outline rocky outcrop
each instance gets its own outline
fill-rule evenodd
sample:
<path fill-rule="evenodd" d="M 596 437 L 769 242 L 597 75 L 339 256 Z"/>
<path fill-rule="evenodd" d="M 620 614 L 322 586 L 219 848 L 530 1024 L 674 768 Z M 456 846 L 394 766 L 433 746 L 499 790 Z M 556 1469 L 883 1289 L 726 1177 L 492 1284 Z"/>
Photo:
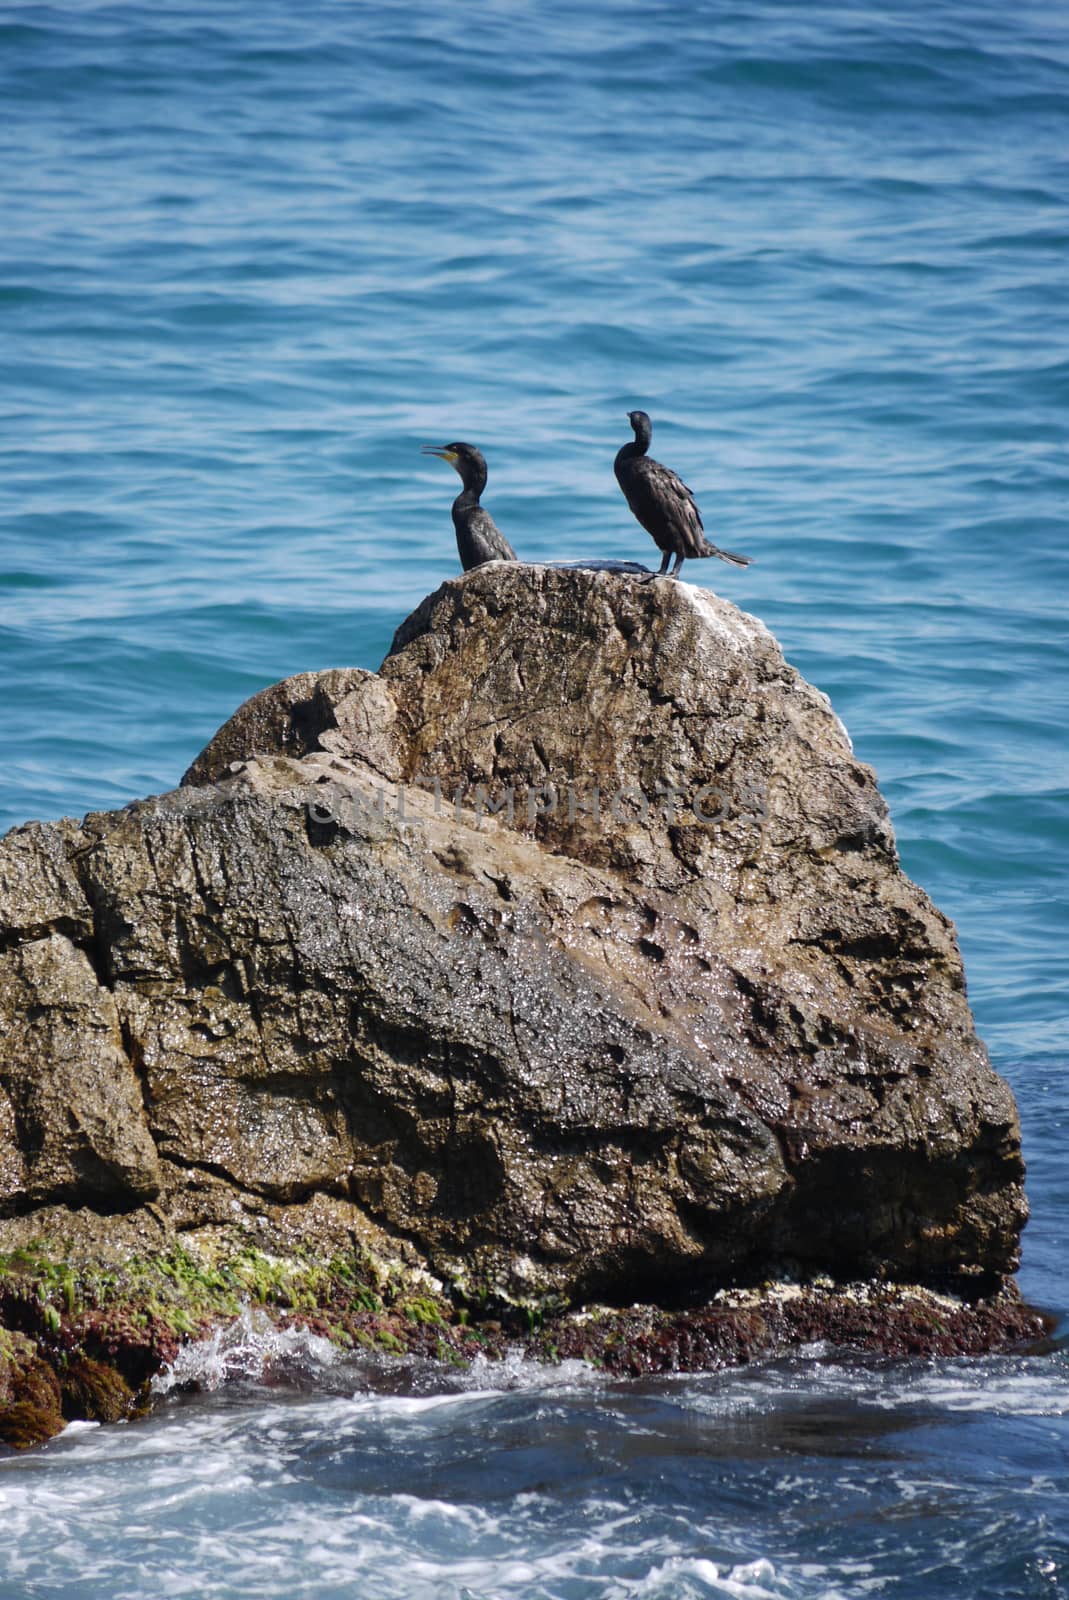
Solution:
<path fill-rule="evenodd" d="M 14 830 L 0 851 L 0 1249 L 40 1232 L 134 1249 L 243 1222 L 263 1241 L 317 1247 L 347 1234 L 398 1250 L 473 1293 L 670 1303 L 783 1272 L 924 1282 L 977 1294 L 1013 1272 L 1025 1210 L 1016 1108 L 974 1033 L 953 928 L 899 869 L 885 804 L 824 697 L 789 667 L 767 629 L 726 602 L 682 583 L 507 563 L 476 569 L 430 596 L 403 626 L 381 671 L 304 674 L 253 697 L 216 736 L 175 791 L 106 815 Z"/>

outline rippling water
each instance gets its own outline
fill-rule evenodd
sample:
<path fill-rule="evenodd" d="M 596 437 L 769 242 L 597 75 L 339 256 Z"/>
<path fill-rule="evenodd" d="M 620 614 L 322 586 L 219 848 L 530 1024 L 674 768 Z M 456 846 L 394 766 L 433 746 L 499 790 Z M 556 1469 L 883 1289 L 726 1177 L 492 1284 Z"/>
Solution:
<path fill-rule="evenodd" d="M 884 1593 L 950 1600 L 1060 1594 L 1069 1546 L 1057 1511 L 1069 1434 L 1069 1364 L 1062 1358 L 1003 1358 L 977 1363 L 825 1364 L 814 1354 L 739 1372 L 645 1384 L 610 1384 L 576 1362 L 548 1375 L 514 1360 L 451 1381 L 409 1371 L 406 1394 L 392 1392 L 382 1369 L 319 1368 L 317 1391 L 233 1387 L 126 1429 L 74 1429 L 14 1470 L 0 1470 L 0 1500 L 7 1543 L 5 1596 L 106 1594 L 114 1600 L 142 1600 L 148 1592 L 177 1596 L 314 1596 L 318 1600 L 540 1600 L 686 1600 L 734 1595 L 739 1600 L 830 1600 Z"/>
<path fill-rule="evenodd" d="M 653 556 L 617 491 L 610 468 L 633 405 L 654 415 L 655 449 L 695 487 L 713 537 L 756 558 L 745 573 L 691 563 L 684 572 L 765 618 L 804 673 L 829 692 L 890 801 L 906 867 L 959 923 L 979 1026 L 1021 1101 L 1033 1212 L 1022 1284 L 1040 1303 L 1066 1310 L 1067 953 L 1066 402 L 1069 397 L 1069 17 L 1061 5 L 753 3 L 492 3 L 464 9 L 340 1 L 0 5 L 0 246 L 3 761 L 0 825 L 108 806 L 171 786 L 219 723 L 254 689 L 297 669 L 379 663 L 398 620 L 457 565 L 448 508 L 456 480 L 417 446 L 459 437 L 479 442 L 491 464 L 487 502 L 522 557 Z M 1066 1357 L 911 1369 L 809 1361 L 637 1390 L 582 1379 L 406 1400 L 314 1364 L 316 1391 L 239 1386 L 130 1428 L 71 1433 L 28 1460 L 0 1462 L 3 1595 L 578 1596 L 1050 1595 L 1069 1592 Z"/>

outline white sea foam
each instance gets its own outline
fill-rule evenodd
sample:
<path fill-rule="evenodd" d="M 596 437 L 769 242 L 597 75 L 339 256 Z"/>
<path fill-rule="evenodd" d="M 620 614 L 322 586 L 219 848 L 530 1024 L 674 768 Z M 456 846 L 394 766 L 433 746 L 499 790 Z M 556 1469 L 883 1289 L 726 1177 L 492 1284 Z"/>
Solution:
<path fill-rule="evenodd" d="M 826 1400 L 844 1401 L 860 1409 L 914 1412 L 920 1407 L 935 1412 L 974 1412 L 982 1414 L 1061 1417 L 1069 1415 L 1069 1364 L 1064 1357 L 935 1358 L 886 1366 L 820 1359 L 824 1347 L 814 1345 L 806 1352 L 796 1352 L 790 1359 L 754 1365 L 744 1370 L 689 1378 L 677 1385 L 665 1386 L 665 1402 L 707 1415 L 736 1418 L 783 1410 L 785 1403 L 804 1407 Z"/>
<path fill-rule="evenodd" d="M 1069 1416 L 1069 1370 L 1063 1358 L 1018 1357 L 975 1362 L 962 1360 L 934 1363 L 928 1370 L 915 1374 L 899 1388 L 890 1385 L 866 1398 L 869 1404 L 885 1409 L 894 1409 L 903 1404 L 926 1403 L 942 1411 L 971 1412 L 1004 1415 L 1059 1417 Z"/>
<path fill-rule="evenodd" d="M 547 1370 L 514 1356 L 509 1363 L 486 1363 L 485 1387 L 427 1396 L 364 1393 L 309 1396 L 263 1391 L 254 1404 L 217 1393 L 123 1429 L 97 1428 L 55 1441 L 26 1463 L 0 1462 L 0 1514 L 5 1530 L 5 1577 L 28 1593 L 107 1594 L 110 1600 L 143 1600 L 146 1572 L 154 1593 L 180 1600 L 278 1600 L 279 1595 L 324 1600 L 558 1600 L 565 1595 L 604 1600 L 853 1600 L 886 1587 L 902 1556 L 876 1541 L 874 1564 L 842 1551 L 823 1562 L 798 1558 L 798 1532 L 832 1495 L 878 1533 L 883 1504 L 911 1507 L 909 1528 L 924 1520 L 933 1501 L 960 1519 L 981 1503 L 951 1475 L 931 1469 L 886 1471 L 879 1491 L 867 1466 L 844 1459 L 831 1476 L 802 1456 L 789 1474 L 740 1459 L 739 1500 L 723 1501 L 717 1486 L 729 1434 L 711 1416 L 700 1434 L 671 1420 L 672 1409 L 702 1398 L 703 1380 L 631 1388 L 613 1383 L 609 1408 L 582 1367 L 546 1385 Z M 844 1391 L 817 1363 L 783 1364 L 776 1373 L 723 1375 L 724 1390 L 764 1392 L 773 1416 L 786 1421 L 808 1378 L 815 1396 L 838 1404 L 863 1392 L 858 1370 L 844 1374 Z M 656 1487 L 662 1468 L 685 1472 L 692 1488 L 680 1500 Z M 873 1371 L 872 1387 L 905 1394 L 910 1385 L 895 1370 Z M 996 1540 L 1007 1545 L 1017 1537 L 1003 1507 Z M 958 1566 L 968 1558 L 943 1542 L 940 1558 Z M 1034 1490 L 1040 1506 L 1056 1493 L 1052 1479 Z M 513 1390 L 500 1387 L 503 1368 L 521 1381 Z"/>
<path fill-rule="evenodd" d="M 609 1591 L 614 1598 L 632 1600 L 682 1600 L 700 1596 L 734 1597 L 738 1600 L 782 1600 L 794 1590 L 777 1581 L 776 1570 L 771 1562 L 764 1558 L 728 1567 L 704 1558 L 673 1557 L 651 1570 L 643 1581 Z"/>
<path fill-rule="evenodd" d="M 490 1393 L 510 1392 L 520 1390 L 554 1390 L 598 1387 L 606 1382 L 605 1376 L 589 1363 L 578 1359 L 570 1359 L 554 1364 L 539 1362 L 526 1355 L 520 1347 L 512 1347 L 502 1359 L 492 1359 L 480 1354 L 473 1359 L 467 1372 L 455 1380 L 463 1387 Z"/>
<path fill-rule="evenodd" d="M 230 1381 L 241 1379 L 254 1381 L 263 1378 L 270 1369 L 282 1363 L 323 1368 L 334 1364 L 343 1353 L 326 1339 L 299 1328 L 280 1329 L 262 1312 L 246 1308 L 235 1322 L 215 1330 L 207 1339 L 182 1346 L 173 1362 L 153 1378 L 151 1387 L 154 1394 L 162 1396 L 177 1388 L 193 1387 L 211 1391 Z"/>

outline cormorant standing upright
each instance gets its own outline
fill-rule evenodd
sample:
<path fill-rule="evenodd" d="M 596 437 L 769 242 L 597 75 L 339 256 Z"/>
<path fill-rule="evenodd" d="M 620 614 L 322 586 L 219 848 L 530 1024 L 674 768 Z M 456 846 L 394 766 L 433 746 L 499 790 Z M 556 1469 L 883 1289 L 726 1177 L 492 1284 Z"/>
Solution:
<path fill-rule="evenodd" d="M 744 567 L 750 564 L 750 558 L 723 550 L 707 541 L 698 507 L 690 490 L 677 475 L 647 454 L 652 432 L 650 418 L 645 412 L 636 410 L 627 415 L 636 437 L 618 451 L 614 464 L 615 475 L 633 514 L 664 553 L 658 575 L 665 575 L 671 555 L 677 557 L 670 576 L 678 577 L 684 559 L 716 556 L 732 564 Z"/>
<path fill-rule="evenodd" d="M 480 502 L 480 496 L 487 483 L 487 469 L 484 457 L 476 447 L 462 442 L 454 442 L 440 447 L 422 446 L 423 453 L 433 455 L 451 464 L 461 477 L 463 489 L 451 506 L 461 564 L 466 571 L 493 560 L 516 561 L 516 554 Z"/>

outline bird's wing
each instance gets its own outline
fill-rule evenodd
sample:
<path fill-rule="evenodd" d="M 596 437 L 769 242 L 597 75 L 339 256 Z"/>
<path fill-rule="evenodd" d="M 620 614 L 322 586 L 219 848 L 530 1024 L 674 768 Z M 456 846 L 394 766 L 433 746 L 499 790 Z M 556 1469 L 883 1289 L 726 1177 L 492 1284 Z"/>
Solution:
<path fill-rule="evenodd" d="M 517 557 L 510 544 L 497 527 L 489 513 L 481 505 L 473 511 L 468 521 L 467 533 L 472 559 L 470 564 L 474 565 L 493 560 L 515 561 Z M 465 565 L 469 565 L 462 551 Z"/>
<path fill-rule="evenodd" d="M 634 463 L 637 470 L 634 475 L 636 498 L 641 501 L 642 511 L 629 494 L 629 502 L 635 515 L 660 546 L 689 555 L 698 555 L 704 545 L 703 526 L 699 509 L 692 493 L 675 472 L 649 457 L 643 457 Z"/>
<path fill-rule="evenodd" d="M 479 536 L 493 551 L 492 559 L 505 560 L 517 560 L 516 555 L 508 541 L 497 527 L 489 513 L 480 509 L 478 532 Z"/>
<path fill-rule="evenodd" d="M 699 528 L 703 526 L 699 509 L 693 493 L 690 489 L 677 474 L 659 463 L 654 463 L 665 479 L 670 481 L 673 488 L 682 501 L 686 502 Z"/>

